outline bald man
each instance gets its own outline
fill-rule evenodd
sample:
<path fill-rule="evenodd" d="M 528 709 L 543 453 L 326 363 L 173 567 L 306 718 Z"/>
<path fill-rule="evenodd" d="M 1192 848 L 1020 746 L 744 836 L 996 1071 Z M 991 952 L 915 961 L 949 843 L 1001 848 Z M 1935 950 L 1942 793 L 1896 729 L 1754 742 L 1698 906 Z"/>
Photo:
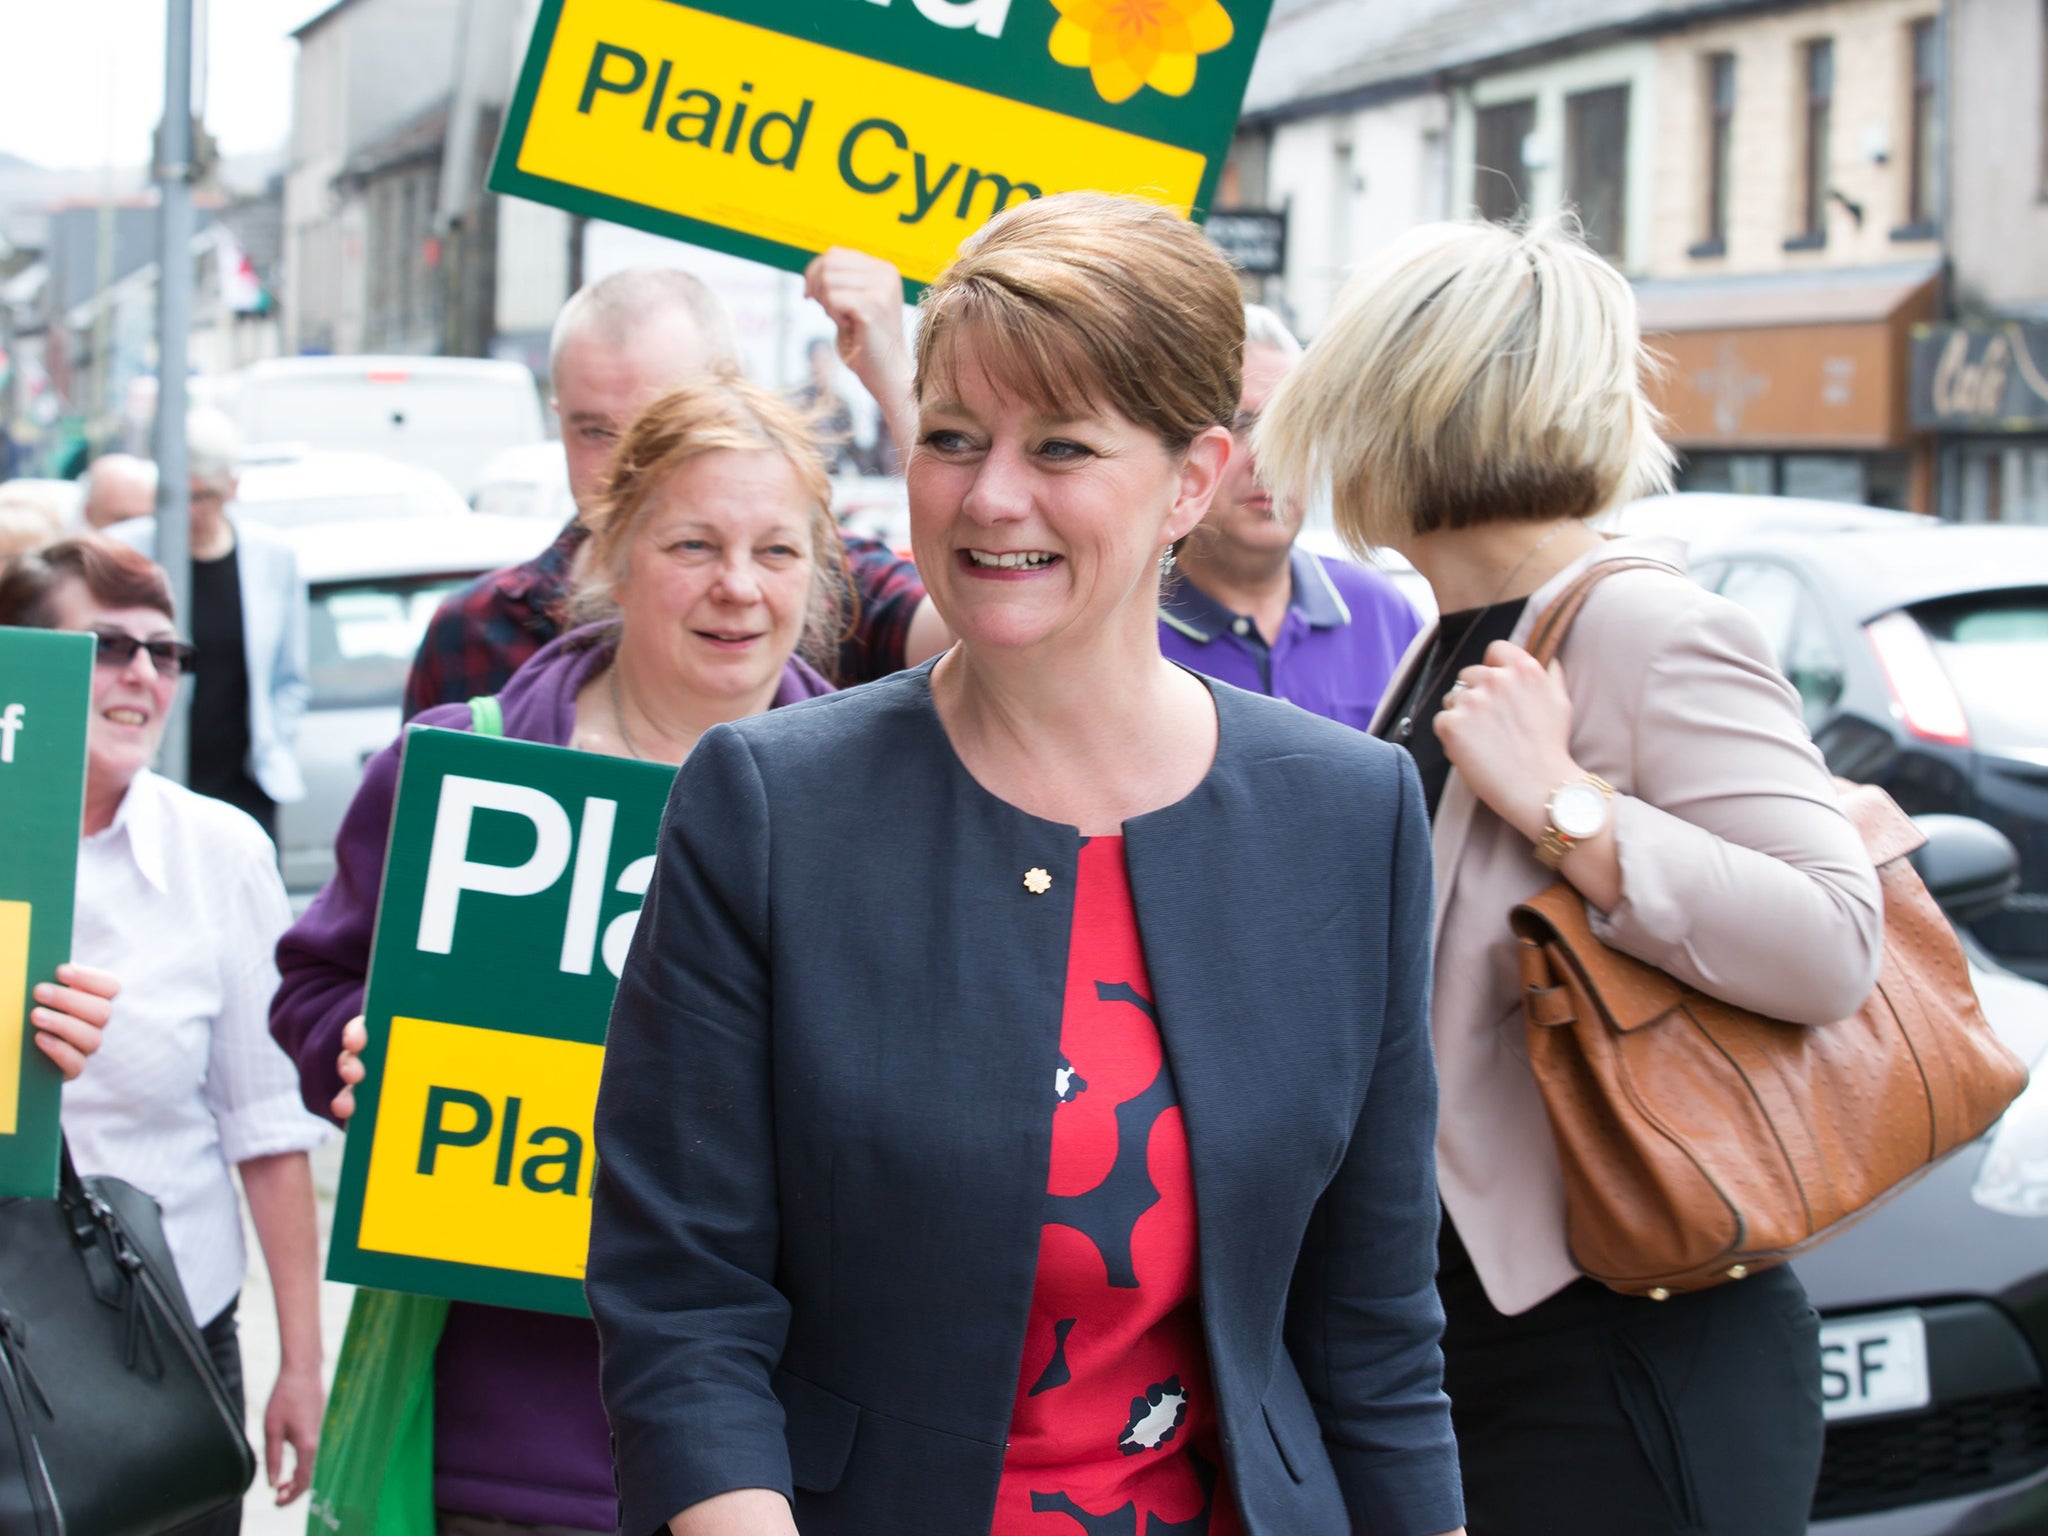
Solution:
<path fill-rule="evenodd" d="M 93 461 L 86 474 L 81 514 L 86 526 L 98 531 L 125 521 L 154 515 L 158 472 L 152 462 L 124 453 L 108 453 Z"/>
<path fill-rule="evenodd" d="M 614 445 L 636 416 L 661 396 L 718 369 L 739 369 L 739 355 L 731 319 L 714 293 L 696 277 L 671 269 L 635 268 L 614 274 L 575 293 L 559 314 L 550 343 L 550 372 L 573 498 L 580 509 L 592 504 Z M 430 623 L 407 684 L 403 709 L 407 718 L 434 704 L 458 702 L 499 692 L 517 667 L 563 631 L 574 558 L 587 533 L 578 518 L 570 521 L 552 546 L 531 561 L 483 576 L 444 600 Z M 817 258 L 807 275 L 807 291 L 834 319 L 841 355 L 894 421 L 909 419 L 911 364 L 901 330 L 901 278 L 887 263 L 841 249 Z M 845 535 L 848 571 L 859 598 L 858 628 L 841 646 L 837 680 L 843 685 L 870 680 L 937 654 L 950 640 L 911 564 L 878 541 Z"/>

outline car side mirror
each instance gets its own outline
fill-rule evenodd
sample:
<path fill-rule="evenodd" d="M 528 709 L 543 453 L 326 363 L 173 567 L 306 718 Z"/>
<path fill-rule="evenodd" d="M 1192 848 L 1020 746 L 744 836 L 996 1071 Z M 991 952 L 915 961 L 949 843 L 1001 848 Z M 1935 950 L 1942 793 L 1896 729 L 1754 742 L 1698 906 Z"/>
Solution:
<path fill-rule="evenodd" d="M 1952 921 L 1967 923 L 1993 914 L 2019 885 L 2021 860 L 2014 845 L 2002 832 L 1980 819 L 1932 812 L 1912 818 L 1928 840 L 1910 859 L 1933 898 Z"/>

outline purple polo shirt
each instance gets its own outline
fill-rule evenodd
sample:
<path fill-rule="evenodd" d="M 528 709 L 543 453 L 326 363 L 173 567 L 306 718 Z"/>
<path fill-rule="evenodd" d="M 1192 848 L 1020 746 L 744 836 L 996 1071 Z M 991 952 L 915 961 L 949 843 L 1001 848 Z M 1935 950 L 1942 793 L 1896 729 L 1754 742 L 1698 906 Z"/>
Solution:
<path fill-rule="evenodd" d="M 1291 554 L 1292 588 L 1288 608 L 1274 643 L 1268 648 L 1251 617 L 1233 612 L 1200 590 L 1184 574 L 1171 581 L 1158 614 L 1161 648 L 1167 658 L 1225 683 L 1290 701 L 1305 709 L 1364 731 L 1399 660 L 1420 627 L 1419 615 L 1386 576 L 1346 561 L 1316 556 L 1296 546 Z"/>

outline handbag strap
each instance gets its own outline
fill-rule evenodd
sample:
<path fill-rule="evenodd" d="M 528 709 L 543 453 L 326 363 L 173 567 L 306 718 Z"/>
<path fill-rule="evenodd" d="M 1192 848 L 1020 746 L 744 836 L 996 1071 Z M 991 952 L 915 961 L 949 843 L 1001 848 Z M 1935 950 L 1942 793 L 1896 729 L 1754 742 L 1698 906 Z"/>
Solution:
<path fill-rule="evenodd" d="M 1597 562 L 1582 573 L 1552 602 L 1533 631 L 1528 650 L 1540 665 L 1547 666 L 1556 658 L 1571 627 L 1591 590 L 1608 577 L 1629 570 L 1655 570 L 1683 578 L 1684 573 L 1665 561 L 1631 556 Z"/>
<path fill-rule="evenodd" d="M 498 695 L 485 695 L 471 698 L 467 703 L 472 717 L 472 732 L 478 736 L 502 737 L 504 732 L 502 707 Z"/>

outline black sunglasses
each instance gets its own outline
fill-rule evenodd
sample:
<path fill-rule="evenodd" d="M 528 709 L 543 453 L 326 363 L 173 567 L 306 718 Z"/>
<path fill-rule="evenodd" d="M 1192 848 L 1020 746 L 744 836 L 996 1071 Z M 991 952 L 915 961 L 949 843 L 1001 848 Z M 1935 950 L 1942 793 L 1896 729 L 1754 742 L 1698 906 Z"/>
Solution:
<path fill-rule="evenodd" d="M 96 662 L 100 665 L 122 667 L 130 663 L 139 650 L 147 650 L 156 671 L 163 676 L 172 677 L 194 670 L 198 655 L 196 648 L 184 641 L 162 638 L 145 640 L 119 631 L 94 631 L 97 644 Z"/>

